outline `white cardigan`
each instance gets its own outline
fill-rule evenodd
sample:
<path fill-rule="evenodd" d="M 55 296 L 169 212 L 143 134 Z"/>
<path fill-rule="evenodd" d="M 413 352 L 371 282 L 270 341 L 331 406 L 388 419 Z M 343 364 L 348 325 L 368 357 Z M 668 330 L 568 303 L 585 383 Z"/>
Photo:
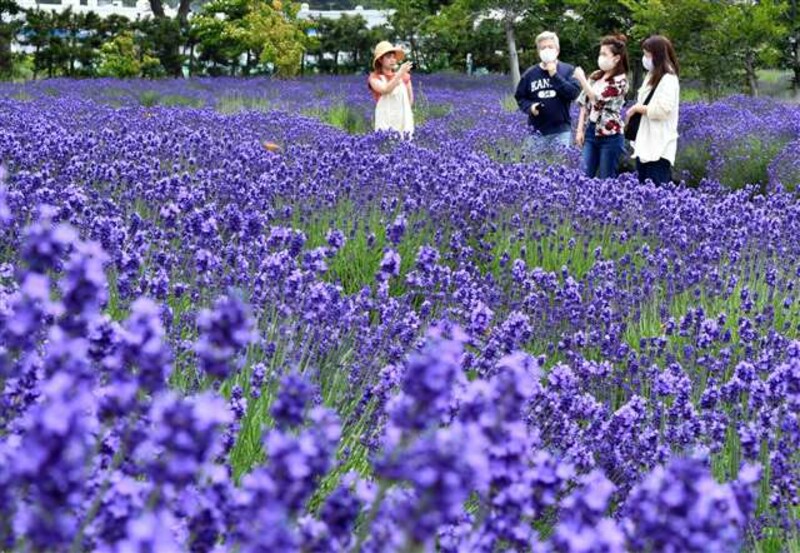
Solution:
<path fill-rule="evenodd" d="M 657 161 L 661 158 L 665 158 L 674 166 L 677 147 L 680 88 L 678 76 L 666 72 L 660 81 L 653 96 L 647 106 L 646 114 L 642 116 L 641 121 L 634 144 L 633 158 L 637 158 L 643 163 Z M 642 86 L 638 92 L 638 103 L 643 103 L 651 89 L 649 82 L 650 74 L 648 73 Z"/>

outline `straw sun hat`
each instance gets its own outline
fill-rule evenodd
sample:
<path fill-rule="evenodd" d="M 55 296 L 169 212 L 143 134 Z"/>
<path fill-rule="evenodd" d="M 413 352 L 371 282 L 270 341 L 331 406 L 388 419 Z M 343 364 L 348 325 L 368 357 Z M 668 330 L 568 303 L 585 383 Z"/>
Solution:
<path fill-rule="evenodd" d="M 405 55 L 401 47 L 392 45 L 389 41 L 381 41 L 376 46 L 374 51 L 373 68 L 375 67 L 379 59 L 385 55 L 392 52 L 396 54 L 398 63 L 404 59 Z"/>

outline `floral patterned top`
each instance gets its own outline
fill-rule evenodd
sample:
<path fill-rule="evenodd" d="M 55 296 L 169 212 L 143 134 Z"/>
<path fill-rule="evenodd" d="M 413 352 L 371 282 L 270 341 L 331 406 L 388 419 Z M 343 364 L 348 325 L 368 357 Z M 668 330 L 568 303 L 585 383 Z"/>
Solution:
<path fill-rule="evenodd" d="M 626 74 L 621 74 L 614 77 L 610 81 L 598 80 L 589 80 L 589 84 L 594 90 L 598 100 L 589 104 L 586 94 L 582 92 L 577 101 L 582 106 L 588 107 L 586 123 L 595 122 L 595 136 L 610 136 L 623 133 L 623 123 L 621 112 L 625 102 L 625 96 L 628 90 L 628 83 Z"/>

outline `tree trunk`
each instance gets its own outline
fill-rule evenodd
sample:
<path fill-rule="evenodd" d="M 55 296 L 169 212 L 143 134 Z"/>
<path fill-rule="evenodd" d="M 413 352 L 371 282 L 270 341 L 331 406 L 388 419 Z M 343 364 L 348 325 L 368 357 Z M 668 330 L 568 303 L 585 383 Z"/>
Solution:
<path fill-rule="evenodd" d="M 796 38 L 792 44 L 791 59 L 791 67 L 793 72 L 792 85 L 792 91 L 796 94 L 800 88 L 800 38 Z"/>
<path fill-rule="evenodd" d="M 509 58 L 509 65 L 512 82 L 512 87 L 515 91 L 520 79 L 520 72 L 518 56 L 515 37 L 514 28 L 513 14 L 507 14 L 504 20 L 504 27 L 507 43 Z"/>
<path fill-rule="evenodd" d="M 70 77 L 74 76 L 75 72 L 75 41 L 74 37 L 76 31 L 72 31 L 70 36 L 69 57 L 69 75 Z"/>
<path fill-rule="evenodd" d="M 149 0 L 150 7 L 153 14 L 155 18 L 164 18 L 165 16 L 162 0 Z"/>
<path fill-rule="evenodd" d="M 748 49 L 745 55 L 745 70 L 749 95 L 754 97 L 758 97 L 758 79 L 755 66 L 755 53 L 751 50 Z"/>
<path fill-rule="evenodd" d="M 188 16 L 190 9 L 190 0 L 180 0 L 177 16 L 182 28 L 186 27 L 188 23 Z"/>
<path fill-rule="evenodd" d="M 796 62 L 793 68 L 794 75 L 792 81 L 793 92 L 796 94 L 800 88 L 800 60 L 796 60 Z"/>
<path fill-rule="evenodd" d="M 190 46 L 189 55 L 189 76 L 192 77 L 194 76 L 194 61 L 195 63 L 194 54 L 195 45 L 193 41 Z"/>

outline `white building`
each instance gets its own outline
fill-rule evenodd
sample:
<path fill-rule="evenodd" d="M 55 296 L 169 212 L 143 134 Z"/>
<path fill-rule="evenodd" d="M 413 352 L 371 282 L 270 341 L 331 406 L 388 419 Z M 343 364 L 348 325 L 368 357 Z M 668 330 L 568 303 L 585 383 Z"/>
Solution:
<path fill-rule="evenodd" d="M 358 15 L 365 19 L 367 28 L 374 28 L 388 23 L 389 17 L 393 14 L 395 10 L 364 9 L 361 5 L 352 10 L 314 10 L 310 8 L 308 3 L 303 3 L 298 13 L 298 18 L 307 20 L 327 18 L 328 19 L 338 19 L 345 15 L 353 17 Z"/>
<path fill-rule="evenodd" d="M 71 6 L 73 13 L 85 13 L 90 11 L 94 12 L 102 18 L 112 15 L 121 15 L 133 20 L 153 15 L 148 0 L 16 0 L 23 9 L 39 9 L 60 12 Z M 171 17 L 176 16 L 176 10 L 164 4 L 165 14 Z"/>

